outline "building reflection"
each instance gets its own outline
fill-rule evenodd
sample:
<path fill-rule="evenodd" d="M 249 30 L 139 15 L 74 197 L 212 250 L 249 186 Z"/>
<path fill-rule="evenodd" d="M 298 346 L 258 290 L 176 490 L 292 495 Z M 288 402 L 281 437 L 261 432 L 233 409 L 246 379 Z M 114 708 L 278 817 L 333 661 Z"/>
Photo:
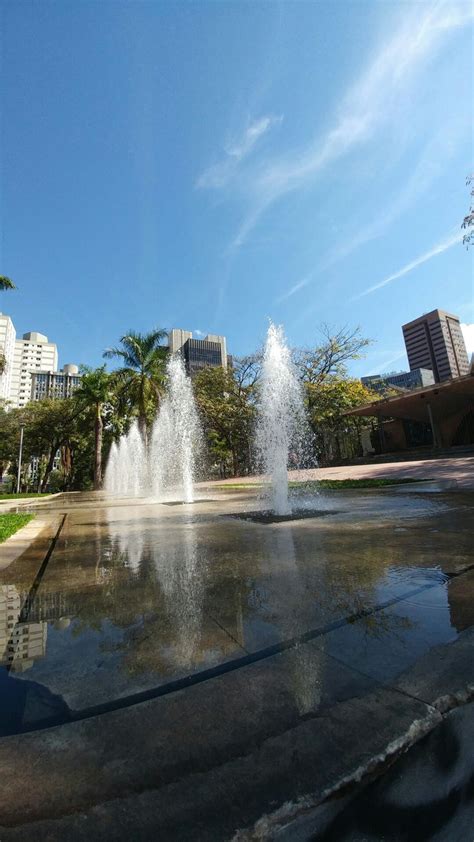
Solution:
<path fill-rule="evenodd" d="M 0 585 L 0 664 L 15 672 L 23 672 L 31 668 L 36 659 L 43 657 L 46 652 L 47 630 L 47 623 L 42 621 L 32 621 L 28 618 L 26 622 L 21 620 L 22 612 L 22 598 L 15 585 Z"/>

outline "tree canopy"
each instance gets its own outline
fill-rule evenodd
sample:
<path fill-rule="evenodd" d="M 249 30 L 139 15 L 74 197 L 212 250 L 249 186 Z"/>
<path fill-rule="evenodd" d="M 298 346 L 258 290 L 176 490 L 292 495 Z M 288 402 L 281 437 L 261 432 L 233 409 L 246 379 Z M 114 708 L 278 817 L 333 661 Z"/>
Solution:
<path fill-rule="evenodd" d="M 137 414 L 141 430 L 145 435 L 147 426 L 151 423 L 165 390 L 166 378 L 166 364 L 168 349 L 162 343 L 168 333 L 163 329 L 156 329 L 147 334 L 130 331 L 120 339 L 121 345 L 107 349 L 104 353 L 105 359 L 118 359 L 123 365 L 112 373 L 113 383 L 119 399 L 125 409 Z"/>

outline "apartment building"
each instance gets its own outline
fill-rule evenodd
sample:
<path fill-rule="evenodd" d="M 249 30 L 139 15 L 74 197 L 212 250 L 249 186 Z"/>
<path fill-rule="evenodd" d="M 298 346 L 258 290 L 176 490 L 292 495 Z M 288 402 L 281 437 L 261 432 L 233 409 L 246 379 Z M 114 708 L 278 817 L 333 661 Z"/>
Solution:
<path fill-rule="evenodd" d="M 26 332 L 21 339 L 17 339 L 15 344 L 9 400 L 14 407 L 21 407 L 25 405 L 31 400 L 32 386 L 32 374 L 39 372 L 56 372 L 58 368 L 58 353 L 56 344 L 49 341 L 47 336 L 37 332 Z"/>
<path fill-rule="evenodd" d="M 9 399 L 11 388 L 16 336 L 16 330 L 10 317 L 0 312 L 0 399 L 5 401 Z"/>
<path fill-rule="evenodd" d="M 31 394 L 30 399 L 36 401 L 48 398 L 60 399 L 71 397 L 80 385 L 81 381 L 81 377 L 78 366 L 74 364 L 66 364 L 61 371 L 36 371 L 32 372 L 31 381 Z"/>

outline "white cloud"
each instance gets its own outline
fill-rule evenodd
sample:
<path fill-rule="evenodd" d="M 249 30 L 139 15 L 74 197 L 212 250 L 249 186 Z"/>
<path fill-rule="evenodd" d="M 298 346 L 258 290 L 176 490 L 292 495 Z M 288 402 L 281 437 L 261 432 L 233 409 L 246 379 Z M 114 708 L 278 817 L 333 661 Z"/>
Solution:
<path fill-rule="evenodd" d="M 296 293 L 308 285 L 312 279 L 312 275 L 310 274 L 305 277 L 297 283 L 295 284 L 288 290 L 277 298 L 274 303 L 279 304 L 293 296 Z"/>
<path fill-rule="evenodd" d="M 438 134 L 431 138 L 423 148 L 415 167 L 398 192 L 391 199 L 386 202 L 385 208 L 370 222 L 359 229 L 354 235 L 332 252 L 324 263 L 324 268 L 327 268 L 350 254 L 361 246 L 385 234 L 391 225 L 407 211 L 445 170 L 447 163 L 457 148 L 460 136 L 466 131 L 472 132 L 470 115 L 466 115 L 467 119 L 454 124 L 450 121 L 442 127 Z"/>
<path fill-rule="evenodd" d="M 383 358 L 380 363 L 373 368 L 368 372 L 368 377 L 376 374 L 385 373 L 391 370 L 391 366 L 403 358 L 407 359 L 406 358 L 406 351 L 400 351 L 395 354 L 391 352 L 383 352 Z M 374 356 L 372 353 L 370 356 Z"/>
<path fill-rule="evenodd" d="M 202 331 L 198 329 L 194 329 L 196 330 L 193 330 L 193 334 L 197 335 L 197 336 L 201 337 L 205 336 L 205 332 Z"/>
<path fill-rule="evenodd" d="M 416 268 L 439 254 L 443 253 L 457 243 L 462 241 L 464 233 L 459 231 L 445 238 L 428 251 L 413 260 L 394 273 L 378 283 L 369 287 L 357 295 L 351 298 L 350 301 L 355 301 L 376 291 L 404 276 Z"/>
<path fill-rule="evenodd" d="M 463 334 L 466 346 L 469 359 L 472 353 L 474 355 L 474 323 L 461 323 L 461 327 Z"/>
<path fill-rule="evenodd" d="M 226 158 L 206 169 L 198 178 L 196 184 L 197 188 L 212 188 L 216 189 L 225 187 L 236 173 L 239 164 L 249 156 L 257 143 L 272 127 L 282 122 L 282 116 L 266 115 L 250 124 L 239 138 L 232 141 L 225 148 Z"/>
<path fill-rule="evenodd" d="M 470 4 L 451 2 L 437 2 L 427 9 L 420 4 L 414 5 L 395 33 L 380 49 L 345 96 L 333 125 L 326 134 L 315 139 L 309 146 L 290 156 L 265 164 L 261 172 L 252 174 L 251 185 L 256 200 L 240 227 L 232 243 L 233 248 L 240 248 L 264 211 L 280 197 L 298 188 L 306 186 L 316 175 L 361 143 L 371 139 L 377 129 L 391 117 L 395 116 L 401 98 L 411 91 L 411 85 L 427 60 L 450 31 L 472 20 L 474 11 Z"/>

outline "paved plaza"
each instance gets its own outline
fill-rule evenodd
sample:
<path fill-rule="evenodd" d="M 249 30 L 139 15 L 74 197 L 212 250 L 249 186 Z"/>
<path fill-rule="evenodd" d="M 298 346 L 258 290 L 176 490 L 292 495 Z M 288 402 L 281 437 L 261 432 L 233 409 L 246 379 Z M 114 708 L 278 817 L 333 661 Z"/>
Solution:
<path fill-rule="evenodd" d="M 0 668 L 0 836 L 1 840 L 145 840 L 310 839 L 313 827 L 328 832 L 319 812 L 332 794 L 376 778 L 405 750 L 438 727 L 474 694 L 474 628 L 473 494 L 467 489 L 445 490 L 433 482 L 431 487 L 295 494 L 294 506 L 312 515 L 280 523 L 250 522 L 244 514 L 265 506 L 257 491 L 214 488 L 189 505 L 165 505 L 146 499 L 107 498 L 103 493 L 61 495 L 33 506 L 45 527 L 21 555 L 0 568 L 0 587 L 14 621 L 5 630 L 11 661 Z"/>

